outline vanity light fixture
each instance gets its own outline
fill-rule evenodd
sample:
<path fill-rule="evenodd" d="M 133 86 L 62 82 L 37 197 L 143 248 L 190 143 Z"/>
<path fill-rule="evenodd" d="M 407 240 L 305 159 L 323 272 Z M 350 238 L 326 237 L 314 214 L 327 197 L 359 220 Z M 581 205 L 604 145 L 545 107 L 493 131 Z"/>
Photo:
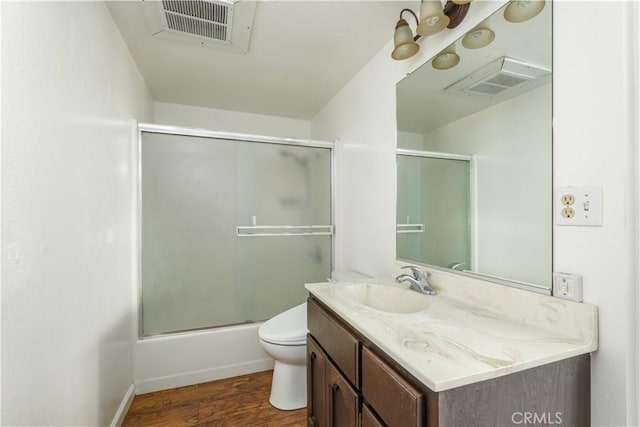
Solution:
<path fill-rule="evenodd" d="M 394 49 L 391 55 L 394 60 L 402 60 L 407 59 L 415 55 L 420 50 L 420 45 L 415 41 L 420 37 L 418 36 L 414 37 L 412 32 L 407 22 L 401 17 L 404 12 L 410 12 L 414 17 L 418 25 L 418 18 L 412 10 L 408 9 L 403 9 L 400 13 L 400 18 L 396 25 L 396 28 L 394 34 Z"/>
<path fill-rule="evenodd" d="M 441 0 L 421 0 L 420 18 L 410 9 L 406 8 L 401 10 L 399 19 L 396 25 L 394 35 L 394 49 L 391 55 L 394 60 L 403 60 L 412 57 L 419 51 L 420 47 L 417 41 L 422 37 L 435 34 L 445 28 L 454 28 L 462 22 L 466 15 L 472 0 L 448 0 L 443 9 Z M 407 12 L 414 16 L 417 26 L 416 30 L 417 34 L 415 38 L 407 22 L 403 17 L 403 12 Z"/>
<path fill-rule="evenodd" d="M 470 6 L 469 2 L 463 3 L 458 3 L 454 0 L 448 0 L 445 5 L 443 10 L 444 14 L 448 16 L 450 21 L 446 28 L 452 29 L 456 27 L 463 21 L 467 14 L 468 10 Z"/>
<path fill-rule="evenodd" d="M 444 13 L 442 4 L 440 0 L 421 0 L 420 15 L 420 21 L 416 31 L 419 36 L 427 36 L 435 34 L 445 29 L 450 22 L 450 18 Z"/>
<path fill-rule="evenodd" d="M 514 23 L 523 22 L 533 18 L 541 12 L 545 5 L 545 0 L 512 0 L 505 9 L 504 12 L 504 18 L 508 21 Z"/>
<path fill-rule="evenodd" d="M 434 69 L 441 70 L 446 70 L 450 69 L 454 67 L 460 62 L 460 56 L 456 53 L 454 43 L 448 47 L 435 56 L 431 62 Z"/>
<path fill-rule="evenodd" d="M 486 46 L 493 42 L 495 35 L 494 31 L 490 28 L 488 20 L 485 20 L 467 33 L 462 40 L 462 44 L 465 48 L 470 49 L 478 49 Z"/>

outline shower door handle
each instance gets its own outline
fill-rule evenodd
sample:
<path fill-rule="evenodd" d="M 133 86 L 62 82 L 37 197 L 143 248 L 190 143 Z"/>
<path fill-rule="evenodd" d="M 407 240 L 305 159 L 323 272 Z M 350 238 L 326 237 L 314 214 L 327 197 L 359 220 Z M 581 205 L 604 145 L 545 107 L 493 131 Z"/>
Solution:
<path fill-rule="evenodd" d="M 397 224 L 396 234 L 419 233 L 423 233 L 425 229 L 425 225 L 423 224 L 419 224 L 415 223 L 417 224 Z"/>
<path fill-rule="evenodd" d="M 240 226 L 236 226 L 236 237 L 262 237 L 285 236 L 329 236 L 333 235 L 333 225 L 329 224 L 330 225 L 262 225 Z"/>

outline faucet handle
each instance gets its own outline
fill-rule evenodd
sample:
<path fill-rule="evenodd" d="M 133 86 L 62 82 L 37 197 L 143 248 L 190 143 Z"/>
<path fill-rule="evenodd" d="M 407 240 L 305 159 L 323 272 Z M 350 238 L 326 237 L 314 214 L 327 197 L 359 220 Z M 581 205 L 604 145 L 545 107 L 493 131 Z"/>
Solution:
<path fill-rule="evenodd" d="M 411 265 L 400 267 L 403 269 L 410 269 L 413 275 L 417 280 L 421 281 L 425 281 L 427 278 L 429 273 L 425 273 L 422 269 L 416 266 Z"/>

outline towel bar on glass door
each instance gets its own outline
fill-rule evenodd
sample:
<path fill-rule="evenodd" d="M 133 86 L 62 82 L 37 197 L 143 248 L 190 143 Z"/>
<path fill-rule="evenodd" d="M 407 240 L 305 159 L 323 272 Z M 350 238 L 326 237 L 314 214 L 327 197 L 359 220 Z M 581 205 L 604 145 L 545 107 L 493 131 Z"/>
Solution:
<path fill-rule="evenodd" d="M 397 234 L 412 233 L 420 233 L 424 232 L 424 224 L 397 224 Z"/>
<path fill-rule="evenodd" d="M 236 230 L 236 235 L 239 237 L 260 237 L 283 236 L 316 236 L 333 235 L 333 225 L 304 225 L 300 226 L 282 225 L 272 225 L 270 226 L 264 225 L 262 226 L 238 226 Z M 259 232 L 262 230 L 266 230 L 268 232 Z"/>

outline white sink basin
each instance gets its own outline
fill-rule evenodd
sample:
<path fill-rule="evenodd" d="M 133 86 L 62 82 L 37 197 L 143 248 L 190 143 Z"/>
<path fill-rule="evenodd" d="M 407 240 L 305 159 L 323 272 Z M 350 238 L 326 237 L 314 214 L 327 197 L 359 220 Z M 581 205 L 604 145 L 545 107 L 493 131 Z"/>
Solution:
<path fill-rule="evenodd" d="M 353 284 L 343 285 L 335 290 L 335 296 L 343 298 L 349 301 L 358 303 L 363 305 L 380 311 L 392 313 L 413 313 L 426 310 L 430 303 L 429 299 L 434 297 L 423 295 L 415 291 L 396 286 L 367 284 L 363 283 L 361 284 Z"/>

